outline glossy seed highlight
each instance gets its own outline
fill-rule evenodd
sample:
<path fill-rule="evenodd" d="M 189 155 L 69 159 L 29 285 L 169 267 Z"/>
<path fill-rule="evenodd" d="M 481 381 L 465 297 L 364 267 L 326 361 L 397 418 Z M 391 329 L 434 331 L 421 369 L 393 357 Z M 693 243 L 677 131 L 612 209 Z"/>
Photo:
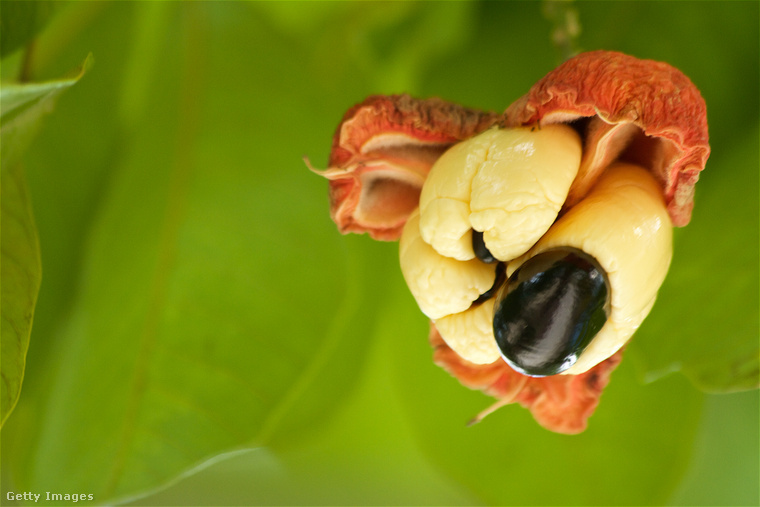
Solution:
<path fill-rule="evenodd" d="M 593 258 L 576 249 L 561 248 L 544 252 L 530 259 L 513 273 L 496 298 L 493 327 L 497 344 L 503 357 L 510 366 L 521 373 L 532 376 L 545 376 L 558 374 L 570 368 L 606 322 L 609 311 L 609 288 L 604 271 Z"/>

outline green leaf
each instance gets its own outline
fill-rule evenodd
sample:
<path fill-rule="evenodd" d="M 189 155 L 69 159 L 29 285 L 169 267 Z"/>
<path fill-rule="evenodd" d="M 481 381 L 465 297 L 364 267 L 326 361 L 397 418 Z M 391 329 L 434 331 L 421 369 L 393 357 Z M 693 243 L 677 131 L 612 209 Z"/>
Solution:
<path fill-rule="evenodd" d="M 757 388 L 760 383 L 760 345 L 757 340 L 759 299 L 757 284 L 760 274 L 758 265 L 760 238 L 758 234 L 760 227 L 757 195 L 760 188 L 757 168 L 760 164 L 758 156 L 759 131 L 756 124 L 723 150 L 714 153 L 697 187 L 696 203 L 691 224 L 675 233 L 674 260 L 666 281 L 660 291 L 655 309 L 635 337 L 631 347 L 645 380 L 653 380 L 668 372 L 680 370 L 705 391 L 724 392 Z"/>
<path fill-rule="evenodd" d="M 2 142 L 2 151 L 0 163 L 3 172 L 15 165 L 26 150 L 37 132 L 42 117 L 51 112 L 60 93 L 75 84 L 84 74 L 91 65 L 93 60 L 92 55 L 88 56 L 79 68 L 72 73 L 72 77 L 38 83 L 4 83 L 0 88 L 0 115 Z"/>
<path fill-rule="evenodd" d="M 76 97 L 92 125 L 107 125 L 114 111 L 125 111 L 118 147 L 106 162 L 111 169 L 109 185 L 93 213 L 95 222 L 82 250 L 81 271 L 68 295 L 74 302 L 66 320 L 57 329 L 45 381 L 26 408 L 33 424 L 14 433 L 14 479 L 31 490 L 88 490 L 102 503 L 135 498 L 230 450 L 276 445 L 283 449 L 297 444 L 327 420 L 353 384 L 370 341 L 374 315 L 370 298 L 381 296 L 384 273 L 372 261 L 374 243 L 363 237 L 341 238 L 328 216 L 325 182 L 309 173 L 300 156 L 326 154 L 332 126 L 306 137 L 293 136 L 293 117 L 312 125 L 319 105 L 306 96 L 295 100 L 277 80 L 234 80 L 239 68 L 261 69 L 270 54 L 247 51 L 243 60 L 226 58 L 233 49 L 254 43 L 267 48 L 276 38 L 246 5 L 167 4 L 172 14 L 152 25 L 163 34 L 157 46 L 135 43 L 132 59 L 149 50 L 159 65 L 147 66 L 154 74 L 123 82 L 125 87 L 149 85 L 149 94 L 123 88 L 120 103 L 88 108 L 88 94 Z M 134 36 L 151 37 L 140 30 L 155 12 L 151 3 L 109 7 L 98 24 L 135 20 Z M 283 78 L 296 79 L 304 63 L 283 47 L 277 59 Z M 240 23 L 215 25 L 230 14 Z M 345 107 L 338 97 L 330 105 L 331 110 Z M 250 96 L 270 97 L 268 101 L 251 101 Z M 75 156 L 65 162 L 71 166 L 81 162 Z M 106 61 L 112 55 L 93 48 Z M 76 131 L 61 134 L 76 140 Z"/>
<path fill-rule="evenodd" d="M 0 402 L 0 420 L 3 425 L 17 403 L 21 389 L 35 306 L 41 278 L 41 269 L 38 236 L 32 213 L 31 205 L 21 164 L 7 171 L 3 171 L 0 185 L 2 190 L 1 236 L 2 250 L 1 266 L 2 292 L 2 334 L 0 356 L 2 363 L 2 382 Z"/>
<path fill-rule="evenodd" d="M 757 457 L 760 446 L 760 434 L 758 430 L 758 414 L 760 410 L 760 399 L 755 392 L 741 392 L 732 394 L 706 395 L 704 409 L 687 474 L 668 505 L 703 506 L 715 505 L 752 506 L 760 505 L 760 462 Z"/>
<path fill-rule="evenodd" d="M 467 2 L 440 2 L 436 9 L 429 9 L 424 4 L 400 2 L 392 5 L 369 3 L 366 8 L 366 26 L 357 36 L 352 48 L 356 53 L 356 59 L 364 64 L 368 73 L 376 74 L 379 87 L 390 93 L 405 93 L 416 94 L 422 76 L 442 55 L 465 44 L 469 35 L 467 29 L 474 13 L 473 5 Z M 371 9 L 376 9 L 378 14 L 373 15 Z"/>
<path fill-rule="evenodd" d="M 155 495 L 138 501 L 134 505 L 373 505 L 477 505 L 477 498 L 455 481 L 440 472 L 419 449 L 415 436 L 410 430 L 404 409 L 394 388 L 393 375 L 397 352 L 394 343 L 388 340 L 373 340 L 368 359 L 357 379 L 357 389 L 336 412 L 335 418 L 299 446 L 275 446 L 270 450 L 260 449 L 211 466 Z M 396 244 L 374 244 L 373 248 L 384 252 L 374 260 L 374 266 L 395 264 Z M 386 282 L 400 279 L 400 273 L 386 275 Z M 382 337 L 388 327 L 382 325 L 373 327 Z"/>
<path fill-rule="evenodd" d="M 43 29 L 56 9 L 56 2 L 50 1 L 34 1 L 2 0 L 0 14 L 0 58 L 4 57 L 25 45 L 38 33 Z"/>
<path fill-rule="evenodd" d="M 75 84 L 91 66 L 93 59 L 92 55 L 88 55 L 84 62 L 80 65 L 78 69 L 72 72 L 73 76 L 56 80 L 39 83 L 21 83 L 17 84 L 11 83 L 4 84 L 0 94 L 2 109 L 0 113 L 0 117 L 5 120 L 11 118 L 10 113 L 16 109 L 23 106 L 28 107 L 37 107 L 43 109 L 40 105 L 53 98 L 61 91 Z"/>
<path fill-rule="evenodd" d="M 3 425 L 18 401 L 21 389 L 33 318 L 41 277 L 41 268 L 38 236 L 24 174 L 20 159 L 31 143 L 45 114 L 50 112 L 60 92 L 77 82 L 91 61 L 89 56 L 75 77 L 42 83 L 16 84 L 3 85 L 0 90 L 0 163 L 2 178 L 2 317 L 2 391 L 0 420 Z"/>

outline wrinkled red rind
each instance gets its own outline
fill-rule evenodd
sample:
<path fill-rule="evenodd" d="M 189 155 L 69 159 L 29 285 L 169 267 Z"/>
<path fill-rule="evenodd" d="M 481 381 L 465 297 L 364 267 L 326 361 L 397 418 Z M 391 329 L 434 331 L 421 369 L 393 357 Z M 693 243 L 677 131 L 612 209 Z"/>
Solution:
<path fill-rule="evenodd" d="M 567 204 L 571 206 L 585 195 L 602 170 L 615 158 L 619 157 L 643 165 L 651 170 L 661 185 L 670 216 L 675 226 L 684 226 L 690 221 L 695 185 L 710 153 L 705 102 L 694 84 L 679 70 L 665 63 L 640 59 L 612 51 L 594 51 L 581 54 L 566 61 L 535 84 L 526 95 L 519 99 L 506 110 L 501 125 L 507 127 L 563 122 L 568 123 L 583 117 L 597 117 L 598 121 L 589 122 L 584 133 L 584 160 Z M 644 135 L 636 135 L 631 125 L 637 126 Z"/>
<path fill-rule="evenodd" d="M 329 169 L 322 174 L 330 179 L 329 190 L 331 216 L 342 233 L 369 233 L 375 240 L 398 240 L 409 214 L 416 206 L 422 184 L 436 158 L 451 145 L 485 130 L 496 123 L 500 115 L 468 108 L 438 99 L 416 99 L 406 95 L 372 96 L 348 110 L 335 132 L 329 162 Z M 362 177 L 367 164 L 379 160 L 387 160 L 401 166 L 410 165 L 410 171 L 420 176 L 418 186 L 410 186 L 403 177 L 386 179 L 377 187 L 383 198 L 377 205 L 382 207 L 384 202 L 392 203 L 393 199 L 400 198 L 415 203 L 385 221 L 379 212 L 377 218 L 363 221 L 356 212 L 361 200 L 368 201 L 374 200 L 373 188 L 364 189 Z M 388 152 L 363 150 L 369 140 L 379 134 L 402 134 L 410 138 L 410 153 L 405 157 L 405 150 L 397 148 Z M 428 148 L 424 158 L 418 157 L 420 148 Z M 363 205 L 372 210 L 376 204 L 364 201 Z"/>
<path fill-rule="evenodd" d="M 477 365 L 464 360 L 444 342 L 435 326 L 431 323 L 430 341 L 434 350 L 433 361 L 459 380 L 461 384 L 469 388 L 479 390 L 504 402 L 517 403 L 530 410 L 536 421 L 550 431 L 566 434 L 577 434 L 583 432 L 587 427 L 589 417 L 594 413 L 603 390 L 609 382 L 611 373 L 622 360 L 622 350 L 584 373 L 577 375 L 557 375 L 546 377 L 528 377 L 517 372 L 500 359 L 488 365 Z"/>

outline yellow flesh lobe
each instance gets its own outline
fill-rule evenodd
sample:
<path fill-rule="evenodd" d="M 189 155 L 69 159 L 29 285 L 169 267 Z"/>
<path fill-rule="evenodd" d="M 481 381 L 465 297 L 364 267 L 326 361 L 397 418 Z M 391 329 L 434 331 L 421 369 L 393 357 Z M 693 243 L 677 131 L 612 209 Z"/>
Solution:
<path fill-rule="evenodd" d="M 472 229 L 484 232 L 485 245 L 497 259 L 508 262 L 507 277 L 532 256 L 555 247 L 575 247 L 594 257 L 606 272 L 610 286 L 610 318 L 579 359 L 565 374 L 580 374 L 617 352 L 628 340 L 651 310 L 658 290 L 666 275 L 672 254 L 672 227 L 657 183 L 647 170 L 630 164 L 616 163 L 607 169 L 589 195 L 558 220 L 556 219 L 580 165 L 581 141 L 574 129 L 563 125 L 550 125 L 537 129 L 492 129 L 450 148 L 435 163 L 423 187 L 419 207 L 407 221 L 400 243 L 401 270 L 408 285 L 423 313 L 432 319 L 445 342 L 464 359 L 477 364 L 489 364 L 500 357 L 493 335 L 493 300 L 474 306 L 470 305 L 494 283 L 495 266 L 479 262 L 472 249 Z"/>
<path fill-rule="evenodd" d="M 420 237 L 419 214 L 416 209 L 406 223 L 400 240 L 399 251 L 401 270 L 407 285 L 423 313 L 434 320 L 467 310 L 476 299 L 492 287 L 495 277 L 495 265 L 485 264 L 476 259 L 461 261 L 442 256 Z"/>
<path fill-rule="evenodd" d="M 628 341 L 652 308 L 659 288 L 664 280 L 672 257 L 672 226 L 658 185 L 651 174 L 643 168 L 631 164 L 617 163 L 608 168 L 589 194 L 555 223 L 530 252 L 509 265 L 507 272 L 508 276 L 528 259 L 544 251 L 558 247 L 575 247 L 594 257 L 607 274 L 610 287 L 610 313 L 606 323 L 577 361 L 565 374 L 580 374 L 611 356 Z"/>
<path fill-rule="evenodd" d="M 568 126 L 556 124 L 540 128 L 492 129 L 454 146 L 442 155 L 433 166 L 423 187 L 420 199 L 420 226 L 422 238 L 442 255 L 461 260 L 474 259 L 471 243 L 471 229 L 483 232 L 486 246 L 497 259 L 506 261 L 523 254 L 542 236 L 555 220 L 579 167 L 581 156 L 581 141 L 577 133 Z"/>
<path fill-rule="evenodd" d="M 463 312 L 445 317 L 434 321 L 435 325 L 441 336 L 450 348 L 454 350 L 459 356 L 474 364 L 490 364 L 500 358 L 500 353 L 493 334 L 493 315 L 494 301 L 491 299 L 481 304 L 474 306 Z"/>

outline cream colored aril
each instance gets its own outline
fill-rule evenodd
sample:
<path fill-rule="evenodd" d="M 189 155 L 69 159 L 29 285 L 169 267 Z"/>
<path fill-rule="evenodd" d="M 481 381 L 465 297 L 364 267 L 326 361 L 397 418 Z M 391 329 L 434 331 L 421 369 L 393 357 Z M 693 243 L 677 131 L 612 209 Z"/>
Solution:
<path fill-rule="evenodd" d="M 420 232 L 423 239 L 441 255 L 459 260 L 469 260 L 475 258 L 472 246 L 472 229 L 482 232 L 486 247 L 498 260 L 507 261 L 525 253 L 548 229 L 555 220 L 579 168 L 582 148 L 580 137 L 570 126 L 555 124 L 541 127 L 508 129 L 491 129 L 451 147 L 434 164 L 423 187 L 420 198 Z"/>
<path fill-rule="evenodd" d="M 616 163 L 605 171 L 590 193 L 558 220 L 527 254 L 508 264 L 507 275 L 511 276 L 525 261 L 545 251 L 560 247 L 576 248 L 593 257 L 604 270 L 609 281 L 610 299 L 610 311 L 606 322 L 573 366 L 562 374 L 581 374 L 611 356 L 629 340 L 651 310 L 658 291 L 666 276 L 672 256 L 672 225 L 664 203 L 660 187 L 649 171 L 631 164 Z"/>
<path fill-rule="evenodd" d="M 419 213 L 416 209 L 408 219 L 400 239 L 399 252 L 401 270 L 408 287 L 423 313 L 432 320 L 466 311 L 478 297 L 492 287 L 495 277 L 495 265 L 483 263 L 477 259 L 462 261 L 440 255 L 420 237 Z"/>
<path fill-rule="evenodd" d="M 479 304 L 474 305 L 463 312 L 451 315 L 435 320 L 434 323 L 439 333 L 449 347 L 461 357 L 474 364 L 488 364 L 492 363 L 500 358 L 500 352 L 494 337 L 493 325 L 494 307 L 493 298 Z"/>
<path fill-rule="evenodd" d="M 499 358 L 499 351 L 493 336 L 493 301 L 489 300 L 482 304 L 472 305 L 478 298 L 492 287 L 496 276 L 496 265 L 484 263 L 477 259 L 462 261 L 442 256 L 421 238 L 419 226 L 419 213 L 416 209 L 407 221 L 400 239 L 399 252 L 401 270 L 408 287 L 423 313 L 435 323 L 444 341 L 462 357 L 474 363 L 481 364 L 491 363 Z"/>

